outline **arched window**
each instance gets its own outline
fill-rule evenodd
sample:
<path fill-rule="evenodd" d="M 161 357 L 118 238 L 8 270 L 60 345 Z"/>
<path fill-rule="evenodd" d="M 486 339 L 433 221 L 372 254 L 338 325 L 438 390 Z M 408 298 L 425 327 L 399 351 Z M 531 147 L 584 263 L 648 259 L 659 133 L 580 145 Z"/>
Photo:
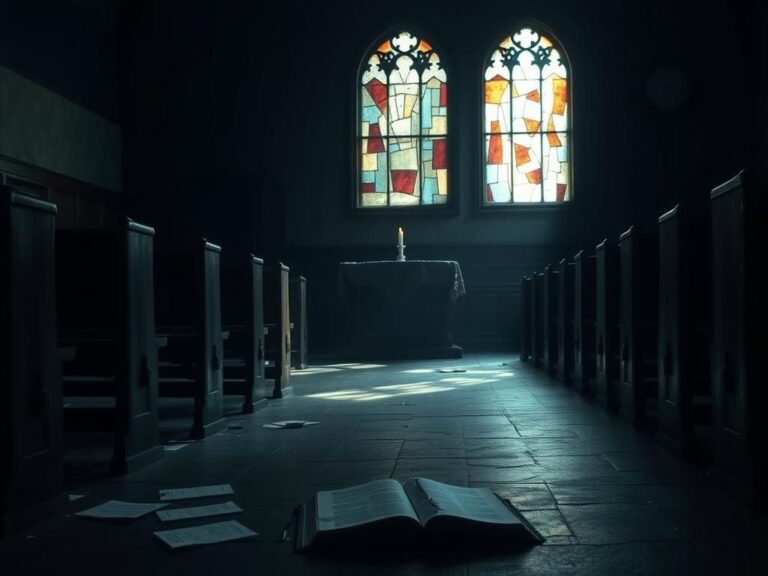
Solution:
<path fill-rule="evenodd" d="M 448 199 L 447 98 L 446 73 L 437 54 L 427 41 L 407 31 L 403 31 L 378 46 L 362 64 L 360 75 L 357 206 L 361 208 L 396 207 L 446 204 Z"/>
<path fill-rule="evenodd" d="M 485 72 L 484 95 L 484 186 L 483 205 L 490 206 L 530 203 L 560 203 L 572 200 L 571 166 L 569 146 L 571 139 L 567 61 L 552 39 L 532 27 L 525 27 L 502 40 L 489 57 Z"/>

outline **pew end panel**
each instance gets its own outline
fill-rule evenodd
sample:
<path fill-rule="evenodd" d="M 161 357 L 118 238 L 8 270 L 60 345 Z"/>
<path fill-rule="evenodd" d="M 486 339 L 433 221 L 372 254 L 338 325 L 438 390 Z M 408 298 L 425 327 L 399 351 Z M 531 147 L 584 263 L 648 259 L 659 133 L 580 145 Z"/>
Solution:
<path fill-rule="evenodd" d="M 56 206 L 25 195 L 8 186 L 0 186 L 0 276 L 3 280 L 0 284 L 0 536 L 11 536 L 64 509 L 66 499 L 63 493 L 61 425 L 62 415 L 62 391 L 56 340 L 55 255 L 55 226 Z"/>
<path fill-rule="evenodd" d="M 157 276 L 159 334 L 168 338 L 168 344 L 163 350 L 160 365 L 160 396 L 193 398 L 193 421 L 189 437 L 196 439 L 204 438 L 225 426 L 223 412 L 223 335 L 221 319 L 220 268 L 221 248 L 203 238 L 197 246 L 183 248 L 161 249 L 158 255 Z"/>
<path fill-rule="evenodd" d="M 57 248 L 57 272 L 61 346 L 74 348 L 72 358 L 64 364 L 64 392 L 73 405 L 65 411 L 65 427 L 72 430 L 109 431 L 113 436 L 113 456 L 109 466 L 113 473 L 122 474 L 163 458 L 163 450 L 159 443 L 158 366 L 154 306 L 154 229 L 127 219 L 121 224 L 109 229 L 69 230 L 61 232 Z M 111 402 L 78 406 L 75 397 L 113 398 Z"/>
<path fill-rule="evenodd" d="M 224 394 L 243 396 L 242 413 L 252 413 L 256 405 L 265 401 L 266 395 L 265 372 L 264 368 L 265 356 L 263 298 L 263 260 L 250 254 L 246 260 L 222 262 L 222 316 L 225 330 L 230 335 L 224 342 Z"/>
<path fill-rule="evenodd" d="M 618 298 L 618 249 L 616 244 L 610 243 L 606 239 L 596 246 L 596 348 L 596 368 L 595 393 L 597 401 L 611 411 L 617 411 L 619 406 L 618 399 L 619 355 Z"/>
<path fill-rule="evenodd" d="M 559 264 L 559 278 L 558 309 L 559 313 L 558 330 L 558 341 L 557 376 L 564 384 L 569 385 L 573 383 L 573 371 L 574 367 L 573 358 L 574 315 L 575 301 L 575 263 L 562 259 Z"/>
<path fill-rule="evenodd" d="M 712 261 L 712 309 L 713 467 L 710 476 L 741 493 L 763 512 L 766 507 L 765 496 L 768 473 L 764 443 L 768 438 L 768 422 L 762 413 L 768 400 L 764 378 L 764 351 L 762 347 L 768 318 L 764 296 L 768 290 L 764 268 L 764 241 L 762 231 L 766 190 L 744 170 L 711 191 Z"/>
<path fill-rule="evenodd" d="M 574 386 L 582 395 L 591 396 L 595 394 L 596 361 L 596 317 L 596 257 L 592 255 L 586 255 L 582 249 L 574 257 L 574 303 L 575 307 L 574 316 L 573 355 L 574 359 Z"/>
<path fill-rule="evenodd" d="M 521 280 L 521 342 L 520 359 L 525 362 L 531 362 L 532 356 L 532 327 L 531 323 L 532 317 L 532 298 L 533 282 L 531 276 L 524 276 Z"/>
<path fill-rule="evenodd" d="M 706 360 L 710 347 L 710 249 L 708 235 L 703 229 L 708 223 L 702 221 L 689 210 L 677 206 L 659 217 L 659 324 L 657 348 L 658 368 L 659 437 L 663 443 L 675 451 L 695 460 L 706 462 L 711 458 L 711 393 L 710 362 Z"/>
<path fill-rule="evenodd" d="M 543 367 L 546 372 L 552 375 L 556 375 L 558 356 L 558 331 L 559 313 L 558 309 L 559 285 L 560 280 L 558 268 L 550 264 L 545 266 L 543 278 L 544 285 L 543 314 Z"/>
<path fill-rule="evenodd" d="M 539 367 L 543 366 L 544 344 L 544 299 L 545 295 L 544 288 L 544 274 L 541 272 L 534 272 L 532 280 L 532 295 L 531 318 L 530 322 L 532 338 L 532 362 L 534 366 Z"/>
<path fill-rule="evenodd" d="M 267 328 L 266 341 L 267 359 L 269 363 L 266 368 L 266 378 L 274 380 L 271 398 L 281 398 L 290 386 L 291 346 L 289 280 L 289 267 L 279 262 L 275 265 L 264 267 L 264 304 L 265 324 Z"/>
<path fill-rule="evenodd" d="M 619 237 L 619 274 L 620 278 L 619 297 L 620 377 L 619 395 L 620 414 L 639 428 L 654 428 L 657 417 L 658 390 L 656 355 L 658 324 L 658 241 L 655 235 L 641 233 L 633 226 Z"/>
<path fill-rule="evenodd" d="M 308 349 L 307 304 L 307 279 L 303 276 L 290 278 L 290 285 L 289 289 L 291 318 L 291 323 L 293 330 L 291 338 L 292 347 L 291 358 L 292 362 L 291 366 L 296 369 L 305 369 L 308 365 Z"/>

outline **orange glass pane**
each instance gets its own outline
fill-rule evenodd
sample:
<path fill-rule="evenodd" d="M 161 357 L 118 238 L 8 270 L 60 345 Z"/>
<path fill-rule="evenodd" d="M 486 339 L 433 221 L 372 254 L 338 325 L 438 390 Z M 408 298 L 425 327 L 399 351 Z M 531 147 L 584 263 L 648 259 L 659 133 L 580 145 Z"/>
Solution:
<path fill-rule="evenodd" d="M 538 90 L 533 90 L 533 91 L 527 94 L 526 98 L 529 100 L 536 102 L 540 102 L 541 99 L 540 94 Z"/>
<path fill-rule="evenodd" d="M 500 125 L 499 121 L 491 121 L 491 131 L 494 133 L 490 136 L 489 143 L 487 164 L 492 165 L 503 164 L 503 156 L 502 141 L 500 133 Z"/>
<path fill-rule="evenodd" d="M 430 51 L 433 49 L 431 45 L 422 39 L 417 49 L 419 51 L 425 52 Z"/>
<path fill-rule="evenodd" d="M 526 125 L 526 129 L 529 133 L 533 133 L 538 131 L 540 124 L 540 122 L 535 120 L 528 119 L 524 119 L 525 125 Z"/>
<path fill-rule="evenodd" d="M 553 106 L 553 114 L 563 115 L 564 114 L 567 101 L 567 80 L 560 78 L 555 78 L 553 81 L 554 101 Z"/>
<path fill-rule="evenodd" d="M 542 175 L 541 168 L 528 172 L 526 175 L 528 182 L 534 184 L 540 184 Z"/>
<path fill-rule="evenodd" d="M 547 133 L 547 137 L 550 147 L 558 147 L 562 146 L 562 143 L 557 133 Z"/>
<path fill-rule="evenodd" d="M 528 163 L 530 160 L 530 148 L 516 143 L 514 145 L 515 161 L 515 165 L 518 166 Z"/>

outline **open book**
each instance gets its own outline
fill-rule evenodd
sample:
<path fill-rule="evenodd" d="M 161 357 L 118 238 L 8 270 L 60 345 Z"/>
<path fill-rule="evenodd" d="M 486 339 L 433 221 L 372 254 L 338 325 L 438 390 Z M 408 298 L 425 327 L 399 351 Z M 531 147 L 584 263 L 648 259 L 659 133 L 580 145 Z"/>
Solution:
<path fill-rule="evenodd" d="M 382 479 L 343 489 L 317 492 L 307 503 L 297 507 L 294 524 L 295 547 L 297 551 L 325 549 L 364 542 L 368 544 L 396 540 L 404 544 L 435 540 L 442 543 L 454 535 L 460 541 L 486 544 L 490 542 L 520 546 L 541 543 L 544 539 L 511 503 L 502 499 L 487 488 L 453 486 L 424 478 L 414 478 L 402 484 L 395 479 Z"/>

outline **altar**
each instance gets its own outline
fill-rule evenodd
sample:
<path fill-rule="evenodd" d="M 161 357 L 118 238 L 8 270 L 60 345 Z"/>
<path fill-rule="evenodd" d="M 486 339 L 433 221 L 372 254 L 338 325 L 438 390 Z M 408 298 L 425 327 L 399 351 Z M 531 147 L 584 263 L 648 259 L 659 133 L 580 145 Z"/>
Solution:
<path fill-rule="evenodd" d="M 413 260 L 405 261 L 342 262 L 339 266 L 338 287 L 343 328 L 340 340 L 339 356 L 360 359 L 424 358 L 461 358 L 463 349 L 453 344 L 450 331 L 453 304 L 466 291 L 458 261 Z"/>

